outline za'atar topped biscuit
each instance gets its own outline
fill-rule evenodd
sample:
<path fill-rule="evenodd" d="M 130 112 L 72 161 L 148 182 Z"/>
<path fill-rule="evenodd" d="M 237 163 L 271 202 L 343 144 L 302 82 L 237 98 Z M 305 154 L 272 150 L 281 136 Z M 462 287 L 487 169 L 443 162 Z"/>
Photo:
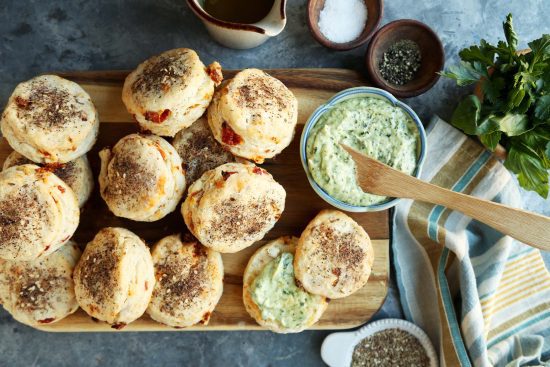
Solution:
<path fill-rule="evenodd" d="M 283 187 L 264 169 L 249 163 L 228 163 L 206 172 L 189 189 L 187 197 L 182 206 L 182 215 L 188 228 L 202 244 L 217 251 L 225 253 L 231 253 L 239 251 L 251 245 L 264 237 L 267 232 L 274 226 L 284 210 L 286 193 Z"/>
<path fill-rule="evenodd" d="M 215 86 L 219 84 L 223 78 L 220 65 L 216 62 L 207 67 L 202 63 L 195 51 L 184 48 L 179 48 L 164 52 L 145 61 L 126 77 L 123 89 L 122 98 L 128 111 L 135 117 L 142 129 L 163 136 L 173 136 L 179 131 L 189 126 L 203 114 L 210 103 L 213 95 Z"/>
<path fill-rule="evenodd" d="M 145 311 L 149 303 L 155 285 L 154 268 L 149 248 L 139 237 L 130 231 L 123 228 L 109 227 L 99 231 L 92 241 L 88 243 L 74 271 L 75 293 L 78 302 L 81 308 L 92 317 L 107 322 L 115 328 L 121 328 L 140 317 Z"/>
<path fill-rule="evenodd" d="M 50 171 L 65 182 L 74 192 L 78 201 L 79 207 L 82 208 L 90 196 L 94 186 L 94 182 L 90 164 L 86 155 L 84 155 L 76 159 L 63 164 L 57 163 L 42 165 L 45 169 Z M 5 160 L 3 166 L 3 171 L 11 167 L 26 164 L 30 164 L 34 163 L 14 150 Z"/>
<path fill-rule="evenodd" d="M 81 253 L 76 243 L 69 241 L 68 243 L 48 256 L 31 261 L 16 262 L 0 260 L 0 303 L 16 320 L 31 326 L 39 326 L 57 322 L 76 311 L 78 307 L 74 293 L 73 270 L 79 258 Z"/>
<path fill-rule="evenodd" d="M 175 209 L 185 190 L 185 178 L 180 157 L 173 147 L 164 139 L 155 135 L 131 134 L 120 139 L 113 148 L 105 148 L 99 153 L 101 160 L 101 169 L 99 177 L 100 193 L 111 211 L 117 216 L 123 217 L 138 221 L 145 221 L 149 222 L 159 220 Z"/>
<path fill-rule="evenodd" d="M 215 140 L 205 119 L 201 118 L 189 127 L 178 132 L 174 138 L 172 144 L 182 159 L 187 183 L 189 186 L 204 174 L 203 173 L 225 163 L 232 162 L 236 159 L 231 153 L 226 150 Z"/>
<path fill-rule="evenodd" d="M 223 282 L 224 270 L 221 255 L 217 252 L 207 248 L 194 239 L 187 239 L 183 241 L 179 235 L 171 235 L 160 240 L 153 248 L 152 254 L 155 270 L 156 281 L 151 301 L 147 310 L 152 319 L 170 326 L 181 328 L 190 326 L 198 323 L 207 324 L 223 292 Z"/>
<path fill-rule="evenodd" d="M 374 259 L 373 249 L 368 235 L 363 228 L 347 215 L 337 210 L 323 210 L 309 223 L 300 237 L 296 250 L 294 265 L 296 273 L 296 277 L 301 283 L 305 289 L 312 293 L 334 299 L 348 296 L 363 287 L 367 282 L 371 272 Z"/>
<path fill-rule="evenodd" d="M 8 168 L 0 173 L 0 258 L 11 261 L 30 261 L 50 254 L 63 245 L 71 238 L 79 223 L 80 212 L 76 196 L 67 184 L 48 170 L 31 164 L 27 164 Z"/>
<path fill-rule="evenodd" d="M 271 158 L 278 154 L 289 145 L 293 137 L 298 116 L 298 102 L 292 92 L 279 80 L 258 69 L 245 69 L 237 74 L 216 92 L 212 103 L 208 109 L 208 122 L 216 139 L 227 149 L 235 155 L 261 163 L 267 158 Z"/>
<path fill-rule="evenodd" d="M 35 163 L 65 163 L 80 157 L 91 149 L 97 138 L 99 127 L 98 113 L 92 102 L 90 97 L 78 84 L 54 75 L 42 75 L 22 83 L 17 86 L 10 98 L 0 121 L 1 132 L 12 148 Z"/>

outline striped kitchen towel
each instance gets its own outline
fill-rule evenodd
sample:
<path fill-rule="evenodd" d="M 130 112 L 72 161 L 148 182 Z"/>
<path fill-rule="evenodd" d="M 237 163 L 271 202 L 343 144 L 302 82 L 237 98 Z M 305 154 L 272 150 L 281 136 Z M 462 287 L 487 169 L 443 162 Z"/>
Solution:
<path fill-rule="evenodd" d="M 463 215 L 440 206 L 403 199 L 396 207 L 393 237 L 393 252 L 396 276 L 405 317 L 420 326 L 428 333 L 440 355 L 441 366 L 503 366 L 550 365 L 550 276 L 538 251 Z M 517 207 L 521 205 L 518 189 L 508 170 L 475 140 L 466 136 L 439 118 L 434 118 L 429 127 L 427 156 L 422 175 L 422 179 L 453 190 Z"/>

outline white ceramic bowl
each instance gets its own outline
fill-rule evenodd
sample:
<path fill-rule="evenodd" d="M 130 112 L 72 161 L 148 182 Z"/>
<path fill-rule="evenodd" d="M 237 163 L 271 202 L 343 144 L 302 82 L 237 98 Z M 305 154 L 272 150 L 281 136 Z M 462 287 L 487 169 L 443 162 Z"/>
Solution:
<path fill-rule="evenodd" d="M 398 203 L 399 199 L 395 198 L 391 198 L 383 202 L 367 206 L 360 206 L 352 205 L 334 198 L 318 185 L 311 175 L 308 164 L 306 149 L 310 132 L 323 114 L 339 103 L 348 99 L 363 97 L 368 97 L 382 99 L 389 102 L 393 105 L 401 108 L 412 118 L 419 133 L 417 165 L 413 174 L 415 177 L 419 177 L 425 157 L 426 149 L 426 136 L 424 128 L 420 119 L 410 107 L 397 99 L 388 92 L 381 89 L 370 87 L 357 87 L 344 90 L 336 94 L 324 104 L 318 107 L 309 118 L 305 125 L 301 136 L 300 147 L 300 152 L 301 160 L 309 182 L 316 193 L 328 203 L 342 210 L 350 212 L 365 212 L 386 210 L 394 206 Z"/>
<path fill-rule="evenodd" d="M 339 332 L 333 333 L 327 336 L 324 341 L 321 348 L 321 356 L 324 362 L 331 367 L 349 367 L 351 364 L 353 353 L 356 345 L 363 339 L 380 331 L 393 328 L 397 328 L 408 332 L 417 338 L 426 351 L 430 361 L 430 367 L 438 367 L 438 358 L 434 348 L 430 340 L 423 330 L 414 324 L 405 320 L 395 319 L 383 319 L 378 321 L 373 322 L 358 330 L 349 332 Z"/>

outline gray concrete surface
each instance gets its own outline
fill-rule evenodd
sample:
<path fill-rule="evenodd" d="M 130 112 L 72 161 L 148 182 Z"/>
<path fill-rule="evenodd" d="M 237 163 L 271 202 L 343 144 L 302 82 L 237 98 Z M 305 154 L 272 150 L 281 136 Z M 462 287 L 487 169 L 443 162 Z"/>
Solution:
<path fill-rule="evenodd" d="M 363 59 L 365 46 L 349 52 L 337 52 L 325 49 L 313 40 L 306 25 L 306 0 L 290 0 L 287 8 L 289 19 L 286 29 L 282 34 L 256 49 L 245 51 L 230 50 L 222 47 L 211 40 L 201 24 L 190 11 L 183 0 L 106 0 L 84 1 L 0 0 L 0 105 L 4 105 L 16 84 L 39 73 L 55 70 L 85 70 L 130 69 L 149 56 L 174 47 L 189 47 L 197 50 L 204 62 L 219 60 L 225 68 L 257 67 L 262 68 L 293 67 L 340 67 L 364 70 Z M 306 332 L 296 335 L 278 335 L 267 332 L 210 332 L 83 334 L 49 334 L 36 331 L 15 322 L 3 309 L 0 313 L 0 366 L 75 366 L 79 365 L 134 366 L 320 366 L 319 348 L 326 332 Z M 402 18 L 418 19 L 433 27 L 444 42 L 448 64 L 455 62 L 458 50 L 482 38 L 494 41 L 502 36 L 501 23 L 507 13 L 512 11 L 522 44 L 550 30 L 550 8 L 547 0 L 424 0 L 386 0 L 383 23 Z M 426 122 L 435 112 L 447 119 L 454 107 L 458 96 L 464 93 L 449 82 L 441 80 L 433 89 L 424 95 L 408 101 Z M 525 194 L 526 207 L 550 214 L 550 202 L 541 200 L 533 194 Z M 379 317 L 400 315 L 393 291 Z"/>

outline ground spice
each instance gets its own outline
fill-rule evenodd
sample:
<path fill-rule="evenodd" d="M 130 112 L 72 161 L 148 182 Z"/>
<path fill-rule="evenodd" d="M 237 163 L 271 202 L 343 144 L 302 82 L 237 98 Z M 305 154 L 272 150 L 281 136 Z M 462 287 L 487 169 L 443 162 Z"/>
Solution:
<path fill-rule="evenodd" d="M 429 367 L 430 361 L 426 351 L 417 338 L 408 332 L 396 328 L 380 331 L 362 340 L 354 349 L 352 360 L 351 367 L 378 367 L 376 366 L 408 367 L 412 366 L 419 367 Z"/>
<path fill-rule="evenodd" d="M 400 40 L 390 46 L 388 50 L 384 53 L 382 58 L 379 63 L 379 69 L 382 76 L 385 80 L 393 84 L 399 85 L 403 85 L 412 80 L 419 69 L 421 65 L 421 54 L 419 46 L 414 41 L 408 40 Z"/>

